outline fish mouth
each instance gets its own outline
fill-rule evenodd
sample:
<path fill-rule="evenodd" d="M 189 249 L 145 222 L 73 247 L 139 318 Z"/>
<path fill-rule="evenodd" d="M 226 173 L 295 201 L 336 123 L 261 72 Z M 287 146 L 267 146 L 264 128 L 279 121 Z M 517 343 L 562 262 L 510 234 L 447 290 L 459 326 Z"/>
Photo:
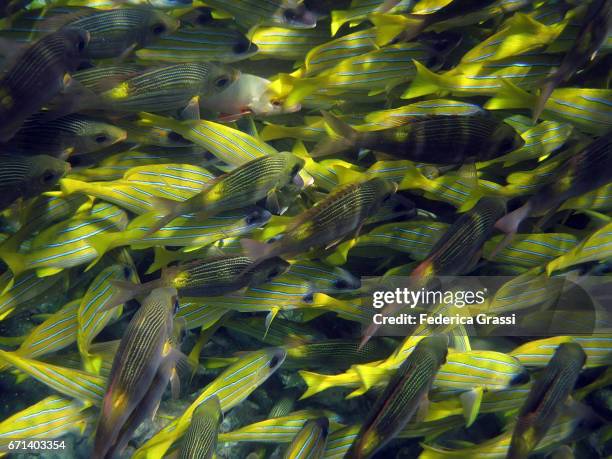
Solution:
<path fill-rule="evenodd" d="M 114 143 L 117 143 L 125 141 L 128 137 L 128 135 L 127 131 L 124 130 L 124 131 L 117 135 L 115 139 Z"/>

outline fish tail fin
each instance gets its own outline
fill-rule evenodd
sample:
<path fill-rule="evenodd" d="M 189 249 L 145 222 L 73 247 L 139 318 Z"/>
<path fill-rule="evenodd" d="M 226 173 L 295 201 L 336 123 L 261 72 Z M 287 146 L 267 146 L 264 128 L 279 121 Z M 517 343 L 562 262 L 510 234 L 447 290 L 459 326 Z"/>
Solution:
<path fill-rule="evenodd" d="M 25 255 L 20 253 L 14 252 L 4 251 L 0 251 L 0 258 L 6 263 L 13 274 L 13 280 L 20 274 L 26 270 L 26 264 Z M 10 284 L 12 287 L 12 282 Z M 7 285 L 7 289 L 9 288 Z"/>
<path fill-rule="evenodd" d="M 168 199 L 157 197 L 152 197 L 150 202 L 155 210 L 153 212 L 157 215 L 161 215 L 161 218 L 150 226 L 145 235 L 149 235 L 153 234 L 161 229 L 182 213 L 184 209 L 184 203 L 181 201 L 175 201 Z"/>
<path fill-rule="evenodd" d="M 85 370 L 90 373 L 94 374 L 99 375 L 102 367 L 102 357 L 99 355 L 87 352 L 80 355 L 83 361 L 83 365 Z"/>
<path fill-rule="evenodd" d="M 338 31 L 345 23 L 350 21 L 352 14 L 349 10 L 333 10 L 331 13 L 331 37 L 335 36 Z"/>
<path fill-rule="evenodd" d="M 431 180 L 426 177 L 415 167 L 411 167 L 406 170 L 402 179 L 398 185 L 398 190 L 415 189 L 420 189 L 426 191 L 434 191 L 435 187 Z"/>
<path fill-rule="evenodd" d="M 281 79 L 285 78 L 286 79 L 290 78 L 292 87 L 291 91 L 287 95 L 283 104 L 286 109 L 297 105 L 305 98 L 320 88 L 324 87 L 329 78 L 327 75 L 322 75 L 313 77 L 301 78 L 296 78 L 289 75 L 281 75 Z"/>
<path fill-rule="evenodd" d="M 316 144 L 312 151 L 310 153 L 311 158 L 315 158 L 327 156 L 343 152 L 351 147 L 351 144 L 344 139 L 335 139 L 327 138 Z"/>
<path fill-rule="evenodd" d="M 432 71 L 416 60 L 412 60 L 416 68 L 416 74 L 411 84 L 401 96 L 402 99 L 411 99 L 439 92 L 443 88 L 447 86 L 446 81 L 447 77 L 438 74 Z"/>
<path fill-rule="evenodd" d="M 333 136 L 318 143 L 310 153 L 310 157 L 314 158 L 319 157 L 326 156 L 344 151 L 356 145 L 360 136 L 359 132 L 357 131 L 347 123 L 326 111 L 322 111 L 322 113 L 326 126 Z"/>
<path fill-rule="evenodd" d="M 409 15 L 402 15 L 383 13 L 372 13 L 367 18 L 376 26 L 376 45 L 381 46 L 388 44 L 399 36 L 416 36 L 426 25 L 425 21 L 421 18 L 412 17 Z"/>
<path fill-rule="evenodd" d="M 289 131 L 286 126 L 277 124 L 270 123 L 265 125 L 262 130 L 260 134 L 261 140 L 266 141 L 275 140 L 283 138 L 289 138 L 293 136 Z"/>
<path fill-rule="evenodd" d="M 333 166 L 333 169 L 336 174 L 338 181 L 340 185 L 362 182 L 368 177 L 362 172 L 357 171 L 341 166 Z"/>
<path fill-rule="evenodd" d="M 325 375 L 320 374 L 313 372 L 303 370 L 299 370 L 298 372 L 306 384 L 308 389 L 301 395 L 300 400 L 302 400 L 312 396 L 333 386 L 333 382 Z"/>
<path fill-rule="evenodd" d="M 80 192 L 83 192 L 88 183 L 73 179 L 64 178 L 60 180 L 60 189 L 64 195 L 69 195 Z"/>
<path fill-rule="evenodd" d="M 392 372 L 384 368 L 371 366 L 372 365 L 355 365 L 352 367 L 358 375 L 361 382 L 361 388 L 354 391 L 363 394 L 375 386 L 380 384 L 385 378 L 385 376 L 389 376 Z"/>
<path fill-rule="evenodd" d="M 490 110 L 525 108 L 530 107 L 534 100 L 534 96 L 525 91 L 512 83 L 503 78 L 500 78 L 500 82 L 501 86 L 496 95 L 490 99 L 484 104 L 484 108 Z"/>
<path fill-rule="evenodd" d="M 240 242 L 242 248 L 245 254 L 250 258 L 254 260 L 259 261 L 272 257 L 275 247 L 273 243 L 269 244 L 251 239 L 241 239 Z"/>
<path fill-rule="evenodd" d="M 98 256 L 87 266 L 85 270 L 86 272 L 93 268 L 112 247 L 113 242 L 116 240 L 114 236 L 121 234 L 119 233 L 105 233 L 102 235 L 98 235 L 87 239 L 87 244 L 95 250 Z"/>
<path fill-rule="evenodd" d="M 139 112 L 139 119 L 136 124 L 143 126 L 153 126 L 171 129 L 173 131 L 175 131 L 180 134 L 184 130 L 180 128 L 190 121 L 178 121 L 174 119 L 146 112 Z"/>
<path fill-rule="evenodd" d="M 347 123 L 335 116 L 328 112 L 323 110 L 321 112 L 325 122 L 333 132 L 335 134 L 339 136 L 353 140 L 358 136 L 358 132 Z"/>
<path fill-rule="evenodd" d="M 361 396 L 362 396 L 368 391 L 365 389 L 366 388 L 361 386 L 346 395 L 345 399 L 349 400 L 350 399 Z"/>
<path fill-rule="evenodd" d="M 172 260 L 172 253 L 162 246 L 154 246 L 154 259 L 153 261 L 145 273 L 146 274 L 151 274 L 156 271 L 161 269 L 169 264 Z"/>

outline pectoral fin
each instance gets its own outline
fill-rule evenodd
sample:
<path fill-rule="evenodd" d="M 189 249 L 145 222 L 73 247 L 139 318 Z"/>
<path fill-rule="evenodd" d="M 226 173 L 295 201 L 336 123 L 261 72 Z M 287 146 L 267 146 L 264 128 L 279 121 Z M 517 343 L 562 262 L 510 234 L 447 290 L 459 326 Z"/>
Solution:
<path fill-rule="evenodd" d="M 175 400 L 179 399 L 181 390 L 180 379 L 176 370 L 177 369 L 173 369 L 170 376 L 170 382 L 172 399 Z"/>
<path fill-rule="evenodd" d="M 189 102 L 185 108 L 181 112 L 179 117 L 183 120 L 193 120 L 200 121 L 200 111 L 199 102 L 200 104 L 199 96 L 194 96 Z"/>
<path fill-rule="evenodd" d="M 281 214 L 281 206 L 279 200 L 278 191 L 275 187 L 268 192 L 266 199 L 266 208 L 271 212 L 275 214 Z"/>
<path fill-rule="evenodd" d="M 478 387 L 464 393 L 460 395 L 460 399 L 462 406 L 463 410 L 463 414 L 466 421 L 466 428 L 472 425 L 478 415 L 483 396 L 484 391 L 482 387 Z"/>
<path fill-rule="evenodd" d="M 426 419 L 429 408 L 430 403 L 429 400 L 427 393 L 424 393 L 420 402 L 419 403 L 415 416 L 415 421 L 419 423 L 424 421 Z"/>
<path fill-rule="evenodd" d="M 264 338 L 266 337 L 272 322 L 278 313 L 280 309 L 276 307 L 270 311 L 266 317 L 265 322 L 265 329 Z"/>

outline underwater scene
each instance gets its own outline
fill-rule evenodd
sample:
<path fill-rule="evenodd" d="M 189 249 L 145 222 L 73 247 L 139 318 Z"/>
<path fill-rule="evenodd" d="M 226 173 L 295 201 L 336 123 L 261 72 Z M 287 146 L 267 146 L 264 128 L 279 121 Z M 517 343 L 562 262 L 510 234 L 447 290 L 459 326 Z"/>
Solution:
<path fill-rule="evenodd" d="M 173 459 L 592 459 L 612 457 L 612 0 L 0 0 L 0 455 L 13 458 Z"/>

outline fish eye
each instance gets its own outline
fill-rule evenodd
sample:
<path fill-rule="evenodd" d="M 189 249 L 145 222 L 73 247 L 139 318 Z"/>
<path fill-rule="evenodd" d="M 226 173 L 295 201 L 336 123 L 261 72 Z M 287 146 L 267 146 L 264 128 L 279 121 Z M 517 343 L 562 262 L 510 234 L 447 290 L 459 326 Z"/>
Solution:
<path fill-rule="evenodd" d="M 221 76 L 215 80 L 214 85 L 218 88 L 223 88 L 230 82 L 230 78 L 226 76 Z"/>
<path fill-rule="evenodd" d="M 275 368 L 278 364 L 280 360 L 280 358 L 276 355 L 272 357 L 268 364 L 269 368 Z"/>
<path fill-rule="evenodd" d="M 305 303 L 311 303 L 314 301 L 314 297 L 313 293 L 308 293 L 302 297 L 302 301 Z"/>
<path fill-rule="evenodd" d="M 339 289 L 345 289 L 349 287 L 348 283 L 346 280 L 342 279 L 338 279 L 333 282 L 334 288 Z"/>
<path fill-rule="evenodd" d="M 104 134 L 98 134 L 95 138 L 95 142 L 99 144 L 104 143 L 108 140 L 107 136 Z"/>
<path fill-rule="evenodd" d="M 435 41 L 433 47 L 436 51 L 443 51 L 448 47 L 450 42 L 449 39 L 445 38 Z"/>
<path fill-rule="evenodd" d="M 171 131 L 168 135 L 168 139 L 173 142 L 179 142 L 183 140 L 182 136 L 179 134 L 173 131 Z"/>
<path fill-rule="evenodd" d="M 246 221 L 247 225 L 249 225 L 257 223 L 260 221 L 260 216 L 259 212 L 254 212 L 254 213 L 246 217 Z"/>
<path fill-rule="evenodd" d="M 161 23 L 157 23 L 152 26 L 151 31 L 154 35 L 159 35 L 163 34 L 166 30 L 166 28 L 165 24 Z"/>
<path fill-rule="evenodd" d="M 213 19 L 211 11 L 208 9 L 203 8 L 201 9 L 200 10 L 200 14 L 198 14 L 196 21 L 197 23 L 202 25 L 208 23 Z"/>
<path fill-rule="evenodd" d="M 502 151 L 508 151 L 513 149 L 514 147 L 514 140 L 511 138 L 505 138 L 502 143 Z"/>
<path fill-rule="evenodd" d="M 56 178 L 57 177 L 56 173 L 50 170 L 46 170 L 42 176 L 42 181 L 45 183 L 49 183 L 53 182 Z"/>
<path fill-rule="evenodd" d="M 81 35 L 79 35 L 76 45 L 77 46 L 77 50 L 80 52 L 84 51 L 86 45 L 86 41 L 84 37 Z"/>
<path fill-rule="evenodd" d="M 278 107 L 282 105 L 282 101 L 278 99 L 275 99 L 271 101 L 271 103 L 273 106 Z"/>
<path fill-rule="evenodd" d="M 514 376 L 511 381 L 511 385 L 519 385 L 524 384 L 530 381 L 530 377 L 528 372 L 527 371 L 523 371 Z"/>
<path fill-rule="evenodd" d="M 250 47 L 250 42 L 246 41 L 241 41 L 234 45 L 233 50 L 236 54 L 240 54 L 244 53 L 248 51 Z"/>
<path fill-rule="evenodd" d="M 298 15 L 294 10 L 288 9 L 284 11 L 283 15 L 284 19 L 290 22 L 295 20 L 298 19 Z"/>

